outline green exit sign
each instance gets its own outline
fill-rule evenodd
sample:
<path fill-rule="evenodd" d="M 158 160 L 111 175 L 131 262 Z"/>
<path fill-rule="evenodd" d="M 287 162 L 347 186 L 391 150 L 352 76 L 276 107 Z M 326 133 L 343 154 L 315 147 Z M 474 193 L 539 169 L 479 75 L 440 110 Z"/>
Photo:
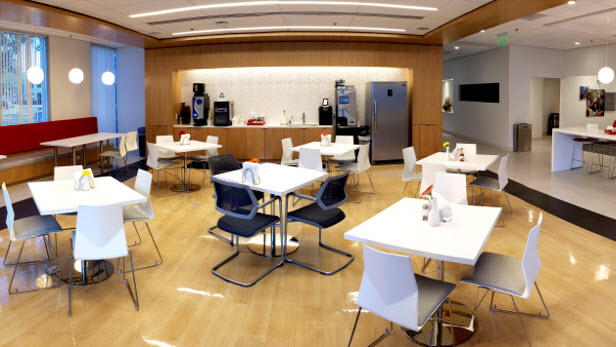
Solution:
<path fill-rule="evenodd" d="M 507 36 L 505 35 L 498 37 L 498 44 L 499 46 L 503 46 L 507 45 Z"/>

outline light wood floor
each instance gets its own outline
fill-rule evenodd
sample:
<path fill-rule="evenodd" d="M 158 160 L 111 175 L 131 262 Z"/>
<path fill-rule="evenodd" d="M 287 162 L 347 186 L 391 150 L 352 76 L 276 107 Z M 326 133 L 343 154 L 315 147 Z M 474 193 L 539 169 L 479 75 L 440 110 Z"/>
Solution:
<path fill-rule="evenodd" d="M 324 242 L 355 254 L 356 260 L 347 268 L 334 276 L 324 276 L 287 263 L 251 288 L 240 288 L 211 275 L 210 268 L 230 254 L 233 248 L 207 233 L 207 227 L 214 225 L 220 214 L 214 210 L 211 188 L 191 194 L 152 199 L 156 216 L 151 226 L 165 259 L 162 266 L 137 272 L 140 311 L 136 312 L 119 274 L 104 282 L 90 287 L 75 287 L 73 294 L 73 317 L 67 317 L 67 286 L 31 293 L 8 296 L 7 290 L 12 268 L 0 269 L 0 345 L 13 346 L 63 345 L 104 346 L 150 345 L 160 346 L 346 346 L 357 310 L 355 301 L 363 269 L 361 244 L 344 240 L 343 233 L 403 197 L 400 165 L 372 167 L 377 195 L 362 195 L 362 203 L 343 205 L 347 219 L 324 233 Z M 616 243 L 544 213 L 544 223 L 539 242 L 542 267 L 537 279 L 551 314 L 550 320 L 524 318 L 526 327 L 535 346 L 616 346 L 616 321 L 613 314 L 616 310 Z M 522 257 L 529 228 L 535 225 L 540 209 L 510 196 L 514 214 L 505 218 L 508 227 L 495 229 L 484 249 Z M 517 316 L 488 312 L 485 302 L 477 312 L 480 328 L 466 345 L 499 346 L 514 346 L 527 344 Z M 309 261 L 319 259 L 318 264 L 330 269 L 345 260 L 342 256 L 318 251 L 317 230 L 294 223 L 289 230 L 301 240 L 300 250 L 292 257 Z M 271 259 L 259 258 L 241 247 L 244 253 L 223 271 L 246 280 L 272 263 Z M 446 262 L 445 280 L 459 284 L 451 298 L 471 306 L 475 299 L 475 287 L 459 283 L 460 275 L 472 268 Z M 364 346 L 380 334 L 388 323 L 368 312 L 360 318 L 354 346 Z M 42 265 L 19 269 L 16 282 L 21 288 L 44 282 Z M 153 260 L 154 250 L 143 228 L 144 243 L 133 251 L 137 265 Z M 520 310 L 538 312 L 543 307 L 534 291 L 529 300 L 518 299 Z M 383 346 L 411 346 L 396 327 L 395 334 L 384 341 Z M 60 263 L 66 263 L 70 233 L 60 235 Z M 0 231 L 0 252 L 4 253 L 8 244 L 7 230 Z M 507 297 L 496 296 L 495 303 L 508 309 L 511 304 Z M 41 242 L 29 242 L 25 248 L 43 251 Z M 74 218 L 60 217 L 63 226 L 74 226 Z M 127 224 L 127 236 L 131 241 L 136 237 L 132 227 Z M 421 258 L 412 258 L 415 271 L 419 272 Z M 405 196 L 415 193 L 416 184 L 410 183 Z M 435 278 L 436 264 L 428 269 Z M 363 177 L 362 188 L 368 190 L 367 180 Z M 505 204 L 504 198 L 498 195 L 498 204 Z"/>

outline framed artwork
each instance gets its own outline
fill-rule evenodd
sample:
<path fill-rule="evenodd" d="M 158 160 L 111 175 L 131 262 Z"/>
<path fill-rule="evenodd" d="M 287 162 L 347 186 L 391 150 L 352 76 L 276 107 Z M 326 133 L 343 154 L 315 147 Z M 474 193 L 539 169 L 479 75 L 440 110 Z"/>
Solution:
<path fill-rule="evenodd" d="M 588 86 L 580 86 L 580 89 L 579 100 L 584 100 L 586 99 L 589 88 Z"/>
<path fill-rule="evenodd" d="M 586 117 L 603 117 L 605 113 L 605 89 L 589 89 L 586 98 Z"/>

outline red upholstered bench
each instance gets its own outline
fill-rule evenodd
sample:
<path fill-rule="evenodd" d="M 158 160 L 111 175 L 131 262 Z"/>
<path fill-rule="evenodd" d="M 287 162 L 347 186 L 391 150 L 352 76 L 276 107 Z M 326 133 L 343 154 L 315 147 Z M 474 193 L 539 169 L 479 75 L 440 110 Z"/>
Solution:
<path fill-rule="evenodd" d="M 49 147 L 39 145 L 43 142 L 84 135 L 98 132 L 97 119 L 96 117 L 81 118 L 38 123 L 7 126 L 0 126 L 0 154 L 6 155 L 15 154 L 19 155 L 12 155 L 0 162 L 3 169 L 8 169 L 27 165 L 53 159 L 53 149 L 41 150 Z M 66 155 L 70 154 L 70 150 L 66 150 L 62 155 Z M 17 153 L 28 152 L 30 153 L 19 154 Z"/>

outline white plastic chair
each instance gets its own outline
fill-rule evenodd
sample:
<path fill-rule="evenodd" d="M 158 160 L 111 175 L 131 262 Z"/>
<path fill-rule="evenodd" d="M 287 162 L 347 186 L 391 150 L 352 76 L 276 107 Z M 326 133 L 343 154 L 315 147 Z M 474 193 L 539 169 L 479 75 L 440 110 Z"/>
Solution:
<path fill-rule="evenodd" d="M 486 189 L 492 191 L 493 198 L 496 203 L 496 198 L 495 191 L 503 192 L 509 207 L 509 212 L 506 214 L 512 214 L 512 209 L 507 194 L 504 189 L 508 183 L 507 168 L 508 155 L 501 157 L 498 173 L 498 179 L 487 177 L 480 177 L 472 181 L 469 185 L 472 189 L 472 201 L 474 205 L 476 200 L 474 193 L 474 187 Z M 502 228 L 505 224 L 502 214 L 501 213 Z M 483 192 L 477 197 L 478 198 L 483 196 Z"/>
<path fill-rule="evenodd" d="M 402 150 L 404 163 L 404 167 L 402 177 L 402 181 L 406 183 L 403 192 L 404 193 L 406 189 L 409 182 L 420 182 L 422 179 L 422 173 L 416 173 L 416 164 L 417 160 L 415 152 L 413 147 L 409 147 Z M 419 190 L 420 184 L 418 183 L 416 191 L 414 196 L 417 196 Z"/>
<path fill-rule="evenodd" d="M 158 158 L 163 159 L 176 160 L 184 158 L 179 156 L 174 153 L 174 152 L 163 149 L 157 147 L 158 154 Z M 160 135 L 156 136 L 156 144 L 170 143 L 174 143 L 173 135 Z"/>
<path fill-rule="evenodd" d="M 542 223 L 542 212 L 540 214 L 537 225 L 530 230 L 523 258 L 521 259 L 510 256 L 488 252 L 483 252 L 476 262 L 473 275 L 462 279 L 462 282 L 477 285 L 477 295 L 480 288 L 487 289 L 481 300 L 475 306 L 475 311 L 489 292 L 492 291 L 490 306 L 490 311 L 513 313 L 517 314 L 530 345 L 531 342 L 521 317 L 521 315 L 544 319 L 549 318 L 550 314 L 536 281 L 541 264 L 537 245 Z M 528 299 L 531 295 L 533 283 L 547 314 L 532 314 L 519 312 L 514 297 Z M 498 308 L 493 303 L 495 291 L 510 296 L 514 307 L 515 311 Z"/>
<path fill-rule="evenodd" d="M 128 255 L 130 259 L 133 281 L 134 295 L 126 279 L 123 271 L 123 280 L 126 285 L 136 310 L 139 311 L 139 304 L 131 251 L 127 248 L 122 216 L 122 206 L 118 204 L 93 206 L 85 205 L 78 206 L 77 227 L 73 234 L 72 243 L 73 249 L 69 257 L 68 306 L 69 317 L 72 313 L 71 293 L 72 281 L 72 269 L 73 259 L 81 261 L 82 269 L 86 268 L 85 261 L 91 261 L 103 259 L 109 259 L 122 258 L 122 271 L 124 268 L 124 258 Z"/>
<path fill-rule="evenodd" d="M 424 192 L 432 185 L 434 185 L 436 173 L 439 172 L 446 172 L 444 165 L 424 164 L 422 167 L 422 179 L 421 183 L 420 194 Z"/>
<path fill-rule="evenodd" d="M 466 182 L 466 176 L 462 174 L 440 172 L 436 172 L 433 191 L 439 194 L 449 202 L 452 203 L 464 205 L 468 205 L 467 189 Z"/>
<path fill-rule="evenodd" d="M 205 156 L 196 155 L 194 156 L 189 156 L 188 159 L 192 161 L 190 166 L 191 170 L 189 172 L 188 181 L 190 184 L 190 173 L 194 167 L 194 163 L 200 163 L 203 170 L 203 178 L 202 183 L 205 187 L 206 174 L 207 168 L 206 164 L 210 157 L 218 155 L 218 148 L 210 149 L 205 151 Z M 218 145 L 219 137 L 215 136 L 208 135 L 206 139 L 206 143 Z"/>
<path fill-rule="evenodd" d="M 127 155 L 126 142 L 127 135 L 122 135 L 118 149 L 118 151 L 107 151 L 100 154 L 101 157 L 108 157 L 110 161 L 111 166 L 113 167 L 113 159 L 122 159 L 125 169 L 126 173 L 128 173 L 127 163 L 126 156 Z"/>
<path fill-rule="evenodd" d="M 357 302 L 359 309 L 348 345 L 351 344 L 361 311 L 365 309 L 378 316 L 390 321 L 390 326 L 371 346 L 388 335 L 393 334 L 393 323 L 414 331 L 418 333 L 443 304 L 457 285 L 415 274 L 409 257 L 405 255 L 398 255 L 379 251 L 363 244 L 364 270 Z M 434 332 L 434 320 L 431 331 Z"/>
<path fill-rule="evenodd" d="M 148 199 L 147 201 L 139 204 L 124 206 L 122 208 L 124 224 L 131 221 L 139 240 L 127 246 L 136 246 L 141 244 L 142 240 L 137 227 L 136 222 L 140 221 L 145 224 L 159 258 L 160 259 L 151 264 L 134 268 L 135 271 L 160 265 L 163 263 L 163 258 L 151 231 L 149 226 L 148 221 L 154 219 L 154 212 L 151 203 L 150 196 L 151 192 L 152 176 L 149 172 L 140 169 L 137 174 L 134 187 L 133 189 Z"/>
<path fill-rule="evenodd" d="M 344 163 L 351 162 L 355 160 L 355 151 L 350 151 L 338 156 L 334 156 L 328 160 L 330 161 L 342 164 Z M 338 144 L 344 144 L 353 145 L 354 143 L 354 137 L 352 136 L 337 135 L 335 139 L 335 143 Z"/>
<path fill-rule="evenodd" d="M 321 172 L 323 172 L 322 160 L 321 156 L 320 149 L 300 148 L 299 160 L 298 167 L 303 168 L 314 170 Z"/>
<path fill-rule="evenodd" d="M 126 135 L 126 151 L 129 152 L 138 151 L 137 132 L 138 131 L 134 131 L 132 132 L 128 132 Z"/>
<path fill-rule="evenodd" d="M 281 140 L 283 153 L 282 152 L 281 165 L 294 166 L 298 166 L 299 162 L 299 159 L 293 159 L 293 154 L 294 154 L 292 150 L 293 146 L 291 138 L 285 138 Z"/>
<path fill-rule="evenodd" d="M 180 164 L 170 159 L 164 159 L 158 158 L 158 148 L 155 144 L 147 142 L 148 149 L 147 166 L 154 170 L 158 171 L 158 179 L 157 188 L 155 196 L 158 198 L 158 193 L 160 185 L 160 172 L 162 169 L 163 175 L 168 174 L 165 169 L 171 167 L 176 167 Z M 166 175 L 165 180 L 167 181 Z"/>
<path fill-rule="evenodd" d="M 354 190 L 357 194 L 357 200 L 348 202 L 360 203 L 361 201 L 360 194 L 375 194 L 375 188 L 371 179 L 369 170 L 371 166 L 369 158 L 369 144 L 364 144 L 359 146 L 359 150 L 357 158 L 357 162 L 349 162 L 335 167 L 337 169 L 353 173 L 353 184 Z M 367 174 L 372 190 L 371 192 L 363 192 L 359 191 L 359 182 L 356 178 L 356 176 L 364 172 Z"/>
<path fill-rule="evenodd" d="M 6 223 L 9 233 L 9 244 L 3 262 L 5 269 L 10 266 L 15 266 L 8 288 L 9 294 L 25 293 L 48 288 L 40 288 L 25 290 L 19 290 L 11 291 L 11 290 L 18 267 L 23 266 L 30 266 L 34 264 L 47 263 L 55 260 L 57 252 L 54 254 L 50 238 L 50 234 L 56 234 L 62 231 L 62 228 L 52 216 L 33 216 L 15 220 L 15 214 L 9 194 L 5 184 L 6 183 L 2 183 L 2 187 L 5 205 L 7 214 L 6 219 Z M 43 239 L 47 257 L 42 260 L 23 262 L 20 261 L 24 246 L 28 239 L 32 239 L 40 236 Z M 12 263 L 7 262 L 8 256 L 12 243 L 17 241 L 22 241 L 21 247 L 16 262 Z M 60 286 L 59 280 L 57 284 L 54 288 Z M 50 257 L 50 251 L 54 258 Z M 56 249 L 57 247 L 57 237 L 56 239 Z"/>

